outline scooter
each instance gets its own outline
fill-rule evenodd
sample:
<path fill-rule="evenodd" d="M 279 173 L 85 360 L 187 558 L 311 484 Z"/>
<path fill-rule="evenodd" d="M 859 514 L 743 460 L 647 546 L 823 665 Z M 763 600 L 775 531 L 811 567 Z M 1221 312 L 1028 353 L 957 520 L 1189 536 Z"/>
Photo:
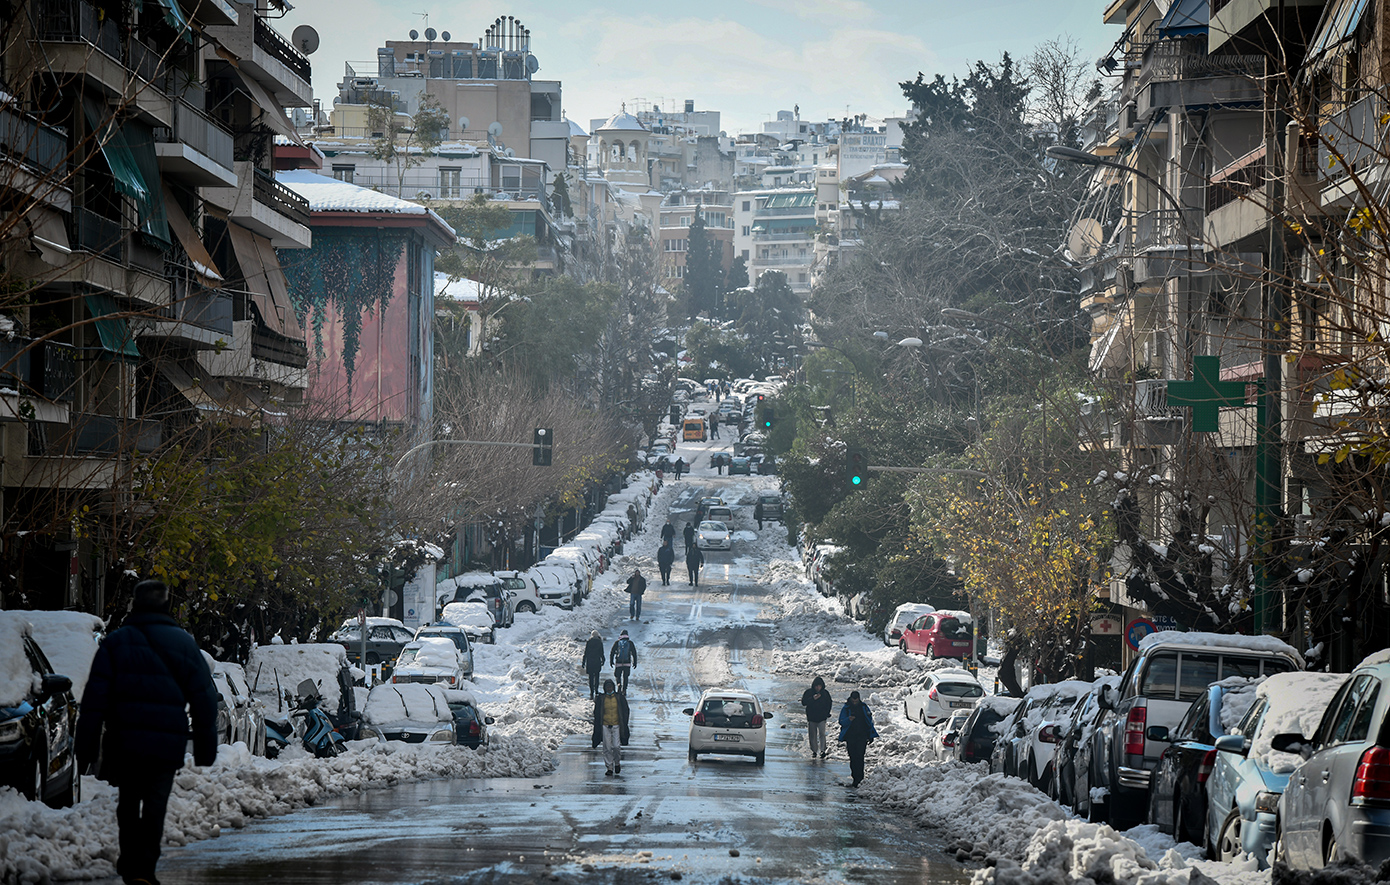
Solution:
<path fill-rule="evenodd" d="M 345 751 L 345 741 L 328 716 L 319 706 L 321 699 L 317 684 L 312 680 L 306 679 L 298 685 L 298 708 L 290 716 L 303 719 L 303 730 L 301 738 L 304 748 L 320 758 L 324 758 L 336 756 Z"/>
<path fill-rule="evenodd" d="M 275 718 L 267 715 L 264 722 L 265 732 L 265 754 L 267 758 L 274 759 L 279 755 L 280 751 L 289 745 L 293 738 L 294 728 L 289 719 L 283 717 Z"/>

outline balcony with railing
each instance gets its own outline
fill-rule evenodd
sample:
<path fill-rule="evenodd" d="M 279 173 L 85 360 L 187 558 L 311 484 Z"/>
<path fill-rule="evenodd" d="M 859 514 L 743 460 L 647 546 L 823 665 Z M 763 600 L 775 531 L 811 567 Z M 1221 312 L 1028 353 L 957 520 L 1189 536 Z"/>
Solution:
<path fill-rule="evenodd" d="M 306 82 L 311 82 L 311 62 L 286 39 L 259 15 L 253 15 L 253 41 L 255 45 L 280 62 Z"/>
<path fill-rule="evenodd" d="M 216 121 L 183 99 L 178 99 L 172 105 L 172 127 L 155 129 L 155 149 L 162 169 L 184 179 L 188 184 L 211 187 L 233 187 L 238 183 L 234 168 L 234 137 Z"/>
<path fill-rule="evenodd" d="M 75 349 L 71 346 L 47 341 L 19 337 L 0 341 L 0 386 L 17 391 L 25 395 L 38 396 L 54 402 L 69 403 L 73 401 L 76 375 Z"/>
<path fill-rule="evenodd" d="M 298 224 L 307 227 L 311 224 L 311 212 L 308 200 L 278 182 L 272 175 L 257 167 L 253 167 L 253 198 L 258 202 L 273 209 Z"/>
<path fill-rule="evenodd" d="M 65 181 L 67 176 L 67 135 L 64 129 L 46 124 L 37 118 L 21 112 L 12 106 L 0 106 L 0 153 L 54 180 Z"/>
<path fill-rule="evenodd" d="M 1257 107 L 1264 101 L 1262 81 L 1265 71 L 1265 58 L 1259 55 L 1210 55 L 1205 50 L 1205 41 L 1160 40 L 1148 45 L 1144 50 L 1136 85 L 1137 112 L 1142 119 L 1155 109 L 1174 107 Z"/>
<path fill-rule="evenodd" d="M 115 60 L 122 60 L 121 38 L 114 18 L 101 15 L 95 7 L 82 0 L 34 0 L 32 14 L 39 40 L 57 42 L 87 42 Z"/>
<path fill-rule="evenodd" d="M 1324 178 L 1322 185 L 1322 200 L 1324 207 L 1356 200 L 1361 186 L 1368 186 L 1381 180 L 1387 160 L 1387 137 L 1383 119 L 1385 102 L 1373 91 L 1334 115 L 1329 115 L 1319 128 L 1318 167 Z"/>
<path fill-rule="evenodd" d="M 74 414 L 68 424 L 33 423 L 28 436 L 28 454 L 32 457 L 58 457 L 80 455 L 99 456 L 151 452 L 159 447 L 162 436 L 162 426 L 160 421 L 96 414 Z"/>
<path fill-rule="evenodd" d="M 310 61 L 268 21 L 256 10 L 256 3 L 237 1 L 239 20 L 235 25 L 206 27 L 206 33 L 238 58 L 239 69 L 267 88 L 282 105 L 309 107 L 312 103 L 312 91 L 310 84 L 312 69 Z"/>
<path fill-rule="evenodd" d="M 109 218 L 86 208 L 77 208 L 72 212 L 70 241 L 75 248 L 104 257 L 117 263 L 123 263 L 126 236 L 121 220 Z"/>
<path fill-rule="evenodd" d="M 1213 173 L 1207 185 L 1205 203 L 1206 207 L 1205 238 L 1210 245 L 1219 248 L 1233 246 L 1266 228 L 1269 222 L 1266 185 L 1273 173 L 1267 155 L 1267 145 L 1261 145 Z"/>

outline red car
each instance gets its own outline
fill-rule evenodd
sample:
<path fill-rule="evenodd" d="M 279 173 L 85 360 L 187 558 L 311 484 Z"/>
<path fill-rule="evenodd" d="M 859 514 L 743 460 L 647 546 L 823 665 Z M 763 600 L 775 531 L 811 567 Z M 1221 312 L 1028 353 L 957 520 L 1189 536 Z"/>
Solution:
<path fill-rule="evenodd" d="M 904 629 L 898 646 L 905 652 L 925 655 L 929 658 L 967 658 L 971 655 L 973 623 L 968 613 L 955 611 L 938 611 L 918 617 Z"/>

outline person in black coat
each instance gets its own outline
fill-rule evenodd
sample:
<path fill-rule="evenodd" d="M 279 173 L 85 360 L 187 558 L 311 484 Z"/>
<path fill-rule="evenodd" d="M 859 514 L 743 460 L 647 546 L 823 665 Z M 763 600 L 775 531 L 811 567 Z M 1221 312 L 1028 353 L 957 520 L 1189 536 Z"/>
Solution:
<path fill-rule="evenodd" d="M 194 765 L 210 766 L 217 758 L 217 689 L 195 640 L 170 615 L 169 590 L 161 581 L 146 580 L 135 586 L 133 610 L 122 626 L 103 639 L 92 662 L 76 729 L 76 753 L 79 770 L 87 770 L 101 755 L 100 777 L 118 788 L 119 857 L 116 867 L 124 882 L 155 882 L 168 799 L 176 772 L 183 766 L 191 716 Z"/>
<path fill-rule="evenodd" d="M 693 522 L 687 522 L 683 531 L 683 535 L 685 544 L 685 552 L 687 556 L 695 543 L 695 538 L 696 530 Z"/>
<path fill-rule="evenodd" d="M 688 583 L 697 586 L 699 585 L 699 574 L 704 562 L 704 557 L 702 552 L 697 545 L 692 545 L 688 548 L 685 560 L 687 565 L 688 573 Z"/>
<path fill-rule="evenodd" d="M 669 517 L 668 517 L 664 525 L 662 526 L 660 535 L 663 543 L 673 543 L 675 535 L 675 529 Z"/>
<path fill-rule="evenodd" d="M 673 545 L 670 540 L 664 540 L 662 545 L 657 554 L 657 559 L 661 580 L 663 586 L 670 584 L 670 578 L 675 556 Z"/>
<path fill-rule="evenodd" d="M 826 724 L 832 710 L 832 699 L 826 689 L 823 679 L 817 675 L 810 688 L 803 693 L 801 703 L 805 708 L 808 723 L 809 741 L 812 759 L 819 758 L 824 759 L 828 754 L 826 735 Z"/>
<path fill-rule="evenodd" d="M 605 654 L 604 642 L 595 629 L 586 643 L 582 661 L 583 665 L 588 677 L 589 687 L 589 698 L 594 698 L 598 691 L 599 681 L 604 664 Z"/>
<path fill-rule="evenodd" d="M 640 620 L 641 616 L 642 596 L 644 595 L 647 584 L 645 577 L 641 575 L 640 571 L 635 571 L 627 582 L 626 588 L 630 602 L 630 619 L 635 620 Z"/>

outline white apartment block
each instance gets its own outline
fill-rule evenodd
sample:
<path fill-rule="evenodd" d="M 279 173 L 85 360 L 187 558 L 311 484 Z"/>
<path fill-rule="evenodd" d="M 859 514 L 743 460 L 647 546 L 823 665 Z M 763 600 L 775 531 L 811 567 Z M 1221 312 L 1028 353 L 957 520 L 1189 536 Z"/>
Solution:
<path fill-rule="evenodd" d="M 812 186 L 798 188 L 779 188 L 742 191 L 734 194 L 734 254 L 747 260 L 750 285 L 755 285 L 762 273 L 773 269 L 785 273 L 793 291 L 803 295 L 809 294 L 817 228 L 817 192 Z"/>

